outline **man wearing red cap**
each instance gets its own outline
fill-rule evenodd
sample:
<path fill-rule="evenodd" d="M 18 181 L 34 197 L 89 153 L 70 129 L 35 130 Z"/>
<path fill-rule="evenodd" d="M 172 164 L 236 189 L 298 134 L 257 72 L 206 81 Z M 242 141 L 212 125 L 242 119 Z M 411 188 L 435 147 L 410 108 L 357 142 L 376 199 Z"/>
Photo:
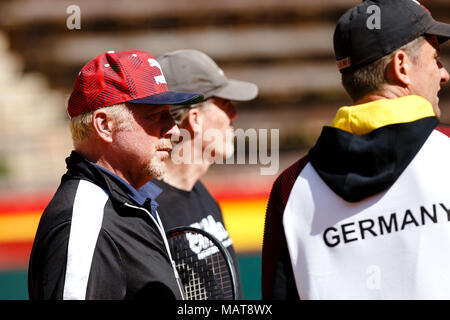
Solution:
<path fill-rule="evenodd" d="M 171 136 L 180 133 L 169 112 L 171 105 L 196 103 L 203 98 L 200 94 L 168 91 L 160 66 L 149 53 L 141 51 L 122 51 L 103 54 L 90 61 L 77 76 L 74 89 L 68 101 L 68 113 L 71 118 L 71 129 L 75 149 L 66 160 L 68 170 L 53 198 L 42 215 L 34 242 L 29 265 L 29 294 L 31 299 L 129 299 L 142 298 L 177 299 L 182 298 L 182 293 L 168 248 L 164 230 L 156 210 L 158 206 L 154 199 L 162 191 L 148 180 L 163 175 L 165 161 L 171 149 Z"/>

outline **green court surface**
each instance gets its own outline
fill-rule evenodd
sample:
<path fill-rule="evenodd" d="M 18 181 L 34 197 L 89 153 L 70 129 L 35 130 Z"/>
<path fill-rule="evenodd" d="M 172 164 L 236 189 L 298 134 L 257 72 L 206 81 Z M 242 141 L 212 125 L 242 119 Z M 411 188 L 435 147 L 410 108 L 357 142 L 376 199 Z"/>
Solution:
<path fill-rule="evenodd" d="M 244 300 L 257 300 L 261 299 L 261 288 L 260 284 L 261 272 L 261 255 L 239 255 L 238 260 L 242 283 L 243 288 Z M 0 300 L 28 300 L 27 283 L 27 270 L 5 270 L 0 272 Z"/>
<path fill-rule="evenodd" d="M 8 271 L 0 271 L 0 300 L 24 300 L 28 299 L 27 284 L 27 270 L 10 270 Z"/>
<path fill-rule="evenodd" d="M 238 258 L 239 267 L 243 289 L 244 300 L 261 300 L 261 255 L 239 255 Z"/>

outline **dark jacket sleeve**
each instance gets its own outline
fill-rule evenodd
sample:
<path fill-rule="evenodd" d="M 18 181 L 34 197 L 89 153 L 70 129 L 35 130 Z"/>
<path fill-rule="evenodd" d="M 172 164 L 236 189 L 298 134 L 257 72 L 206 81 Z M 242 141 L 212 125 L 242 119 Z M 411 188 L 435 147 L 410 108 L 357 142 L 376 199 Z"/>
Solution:
<path fill-rule="evenodd" d="M 28 274 L 28 284 L 29 298 L 32 300 L 49 300 L 62 299 L 65 275 L 65 265 L 70 228 L 70 222 L 66 222 L 60 224 L 52 229 L 44 235 L 39 229 L 34 241 L 29 263 Z"/>
<path fill-rule="evenodd" d="M 280 299 L 284 300 L 293 299 L 299 299 L 298 291 L 296 286 L 282 221 L 284 210 L 292 188 L 300 172 L 308 162 L 308 157 L 304 157 L 283 172 L 276 180 L 272 188 L 266 212 L 262 254 L 262 298 L 265 300 L 275 300 Z"/>

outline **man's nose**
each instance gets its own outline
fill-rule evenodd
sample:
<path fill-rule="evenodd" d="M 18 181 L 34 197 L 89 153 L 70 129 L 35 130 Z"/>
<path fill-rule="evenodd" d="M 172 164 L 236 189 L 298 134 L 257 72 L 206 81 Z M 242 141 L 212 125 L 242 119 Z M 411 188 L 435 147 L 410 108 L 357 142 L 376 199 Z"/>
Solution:
<path fill-rule="evenodd" d="M 166 116 L 166 113 L 164 116 L 164 120 L 163 120 L 165 124 L 162 129 L 161 132 L 161 137 L 165 137 L 169 138 L 172 136 L 180 136 L 180 131 L 177 125 L 172 117 L 168 111 Z"/>
<path fill-rule="evenodd" d="M 179 128 L 176 124 L 175 122 L 174 122 L 172 127 L 166 132 L 166 136 L 176 136 L 174 137 L 180 136 L 180 132 Z"/>
<path fill-rule="evenodd" d="M 444 66 L 440 63 L 439 64 L 441 75 L 441 84 L 445 84 L 449 81 L 450 77 L 449 73 L 448 72 Z"/>

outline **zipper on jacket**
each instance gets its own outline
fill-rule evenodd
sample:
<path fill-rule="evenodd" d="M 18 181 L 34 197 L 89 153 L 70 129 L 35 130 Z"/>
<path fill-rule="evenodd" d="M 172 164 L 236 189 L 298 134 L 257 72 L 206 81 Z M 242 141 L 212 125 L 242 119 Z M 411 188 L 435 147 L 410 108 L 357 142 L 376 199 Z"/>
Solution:
<path fill-rule="evenodd" d="M 184 286 L 182 285 L 181 280 L 177 271 L 174 260 L 172 258 L 166 235 L 164 231 L 158 222 L 148 210 L 144 208 L 132 205 L 128 203 L 124 203 L 125 206 L 132 208 L 141 210 L 148 214 L 153 222 L 154 222 L 160 233 L 164 242 L 168 256 L 172 265 L 173 270 L 177 283 L 182 299 L 185 300 L 184 290 Z"/>

